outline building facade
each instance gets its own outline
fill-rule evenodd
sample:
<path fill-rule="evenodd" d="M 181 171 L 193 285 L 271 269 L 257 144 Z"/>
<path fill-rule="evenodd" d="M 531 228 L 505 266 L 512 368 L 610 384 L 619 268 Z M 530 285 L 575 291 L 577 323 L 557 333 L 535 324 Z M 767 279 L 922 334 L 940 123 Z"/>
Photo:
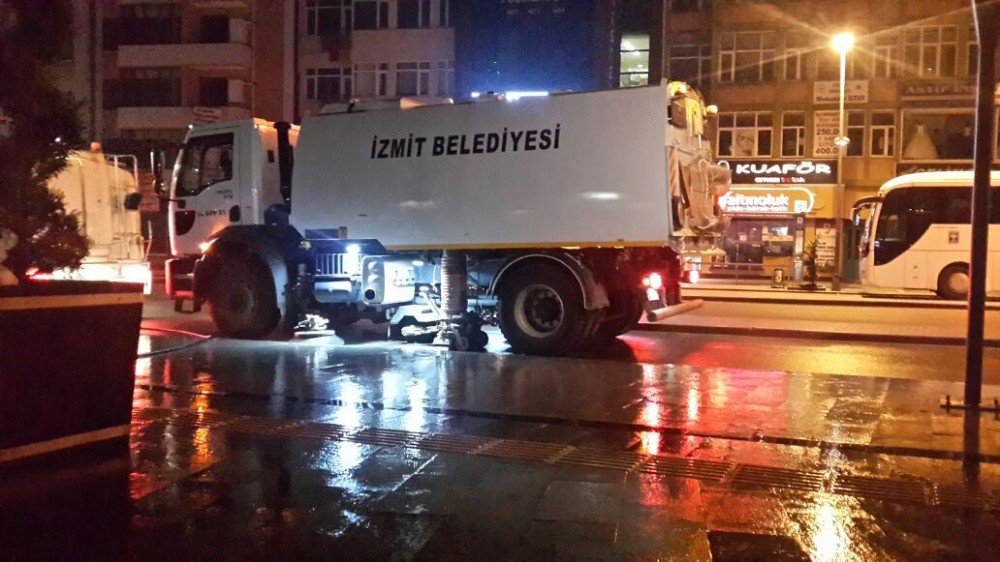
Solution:
<path fill-rule="evenodd" d="M 977 45 L 969 3 L 961 0 L 843 0 L 834 3 L 815 0 L 759 1 L 693 0 L 657 0 L 647 26 L 622 27 L 621 85 L 658 82 L 661 77 L 693 83 L 719 108 L 715 150 L 719 158 L 729 162 L 734 172 L 733 195 L 720 202 L 733 218 L 724 246 L 731 269 L 767 276 L 776 268 L 791 272 L 806 240 L 818 239 L 821 265 L 829 273 L 833 266 L 836 220 L 848 221 L 854 200 L 874 194 L 885 180 L 914 170 L 971 169 Z M 840 169 L 834 139 L 839 133 L 840 57 L 830 46 L 832 34 L 848 30 L 856 36 L 856 45 L 846 56 L 845 109 L 846 136 L 850 139 Z M 854 231 L 847 227 L 843 248 L 848 259 L 852 257 Z M 852 277 L 852 261 L 846 260 L 845 276 Z"/>

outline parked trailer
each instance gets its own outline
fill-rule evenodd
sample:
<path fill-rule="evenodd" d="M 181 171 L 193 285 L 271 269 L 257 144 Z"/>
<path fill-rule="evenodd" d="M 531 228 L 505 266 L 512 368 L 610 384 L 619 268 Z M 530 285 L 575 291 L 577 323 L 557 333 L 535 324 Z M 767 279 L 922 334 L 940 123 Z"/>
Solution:
<path fill-rule="evenodd" d="M 255 120 L 192 127 L 176 163 L 169 194 L 172 250 L 177 257 L 166 264 L 169 294 L 208 303 L 216 325 L 227 336 L 258 338 L 321 316 L 336 328 L 363 317 L 390 323 L 390 334 L 419 338 L 436 336 L 458 350 L 485 345 L 482 322 L 497 322 L 514 351 L 558 356 L 589 342 L 606 341 L 633 327 L 644 310 L 657 318 L 694 305 L 680 302 L 678 254 L 671 247 L 673 200 L 668 178 L 668 147 L 677 135 L 668 134 L 669 93 L 666 85 L 623 90 L 553 95 L 545 97 L 366 111 L 354 107 L 305 119 L 301 127 Z"/>
<path fill-rule="evenodd" d="M 62 269 L 51 273 L 52 278 L 64 278 L 142 283 L 146 294 L 151 293 L 152 283 L 151 269 L 147 259 L 148 246 L 141 234 L 139 213 L 125 208 L 128 196 L 138 197 L 138 177 L 137 164 L 135 156 L 104 154 L 96 142 L 90 151 L 71 151 L 67 157 L 66 167 L 49 181 L 49 188 L 62 194 L 67 211 L 78 214 L 82 231 L 90 241 L 90 250 L 78 269 Z"/>

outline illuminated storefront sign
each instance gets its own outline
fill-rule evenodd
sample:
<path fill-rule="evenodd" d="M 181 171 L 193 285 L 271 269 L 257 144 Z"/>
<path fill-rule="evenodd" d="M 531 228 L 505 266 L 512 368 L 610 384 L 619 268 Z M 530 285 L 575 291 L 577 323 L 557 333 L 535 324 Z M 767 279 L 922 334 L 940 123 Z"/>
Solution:
<path fill-rule="evenodd" d="M 734 160 L 732 161 L 720 161 L 719 164 L 728 167 L 732 173 L 732 185 L 742 184 L 748 185 L 761 184 L 836 184 L 836 161 L 816 160 Z"/>
<path fill-rule="evenodd" d="M 720 197 L 718 204 L 723 211 L 728 214 L 801 214 L 810 213 L 815 205 L 815 196 L 813 192 L 805 188 L 792 187 L 778 188 L 758 188 L 733 186 L 724 196 Z"/>

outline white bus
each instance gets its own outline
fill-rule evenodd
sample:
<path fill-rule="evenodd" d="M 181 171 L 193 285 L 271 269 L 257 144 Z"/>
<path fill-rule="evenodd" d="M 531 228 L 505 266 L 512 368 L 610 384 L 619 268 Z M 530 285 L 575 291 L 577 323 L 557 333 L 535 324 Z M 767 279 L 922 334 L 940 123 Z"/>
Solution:
<path fill-rule="evenodd" d="M 971 248 L 971 194 L 973 171 L 950 171 L 915 173 L 894 178 L 882 185 L 877 196 L 860 199 L 854 206 L 855 221 L 867 210 L 868 214 L 859 244 L 862 282 L 868 287 L 898 289 L 921 289 L 934 291 L 944 299 L 965 299 L 969 289 L 968 265 Z M 1000 289 L 1000 172 L 995 171 L 991 173 L 991 202 L 987 290 Z"/>

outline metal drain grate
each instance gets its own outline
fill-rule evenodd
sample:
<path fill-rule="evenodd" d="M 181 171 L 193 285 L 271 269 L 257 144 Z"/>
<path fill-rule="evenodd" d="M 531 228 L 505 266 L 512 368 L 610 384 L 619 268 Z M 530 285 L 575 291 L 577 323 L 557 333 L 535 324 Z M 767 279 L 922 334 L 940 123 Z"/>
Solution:
<path fill-rule="evenodd" d="M 730 483 L 735 486 L 760 486 L 781 488 L 811 492 L 823 491 L 826 487 L 824 474 L 819 472 L 786 468 L 751 465 L 738 465 Z"/>
<path fill-rule="evenodd" d="M 866 476 L 844 475 L 838 475 L 833 483 L 832 490 L 836 494 L 850 495 L 870 499 L 910 503 L 932 504 L 933 494 L 928 493 L 928 486 L 925 482 L 910 480 L 886 479 Z"/>
<path fill-rule="evenodd" d="M 822 472 L 670 456 L 662 454 L 650 455 L 632 451 L 579 447 L 564 444 L 458 435 L 413 432 L 401 430 L 376 428 L 349 428 L 335 424 L 302 420 L 279 420 L 206 411 L 136 408 L 133 412 L 133 424 L 142 428 L 154 423 L 164 423 L 182 427 L 219 429 L 229 432 L 261 436 L 328 441 L 348 441 L 377 446 L 415 448 L 431 452 L 473 455 L 517 462 L 544 463 L 559 466 L 573 466 L 694 479 L 722 483 L 733 487 L 752 486 L 777 488 L 808 492 L 826 492 L 883 501 L 984 510 L 1000 512 L 1000 497 L 985 491 L 970 491 L 958 486 L 938 486 L 931 482 L 850 475 L 829 475 Z"/>

